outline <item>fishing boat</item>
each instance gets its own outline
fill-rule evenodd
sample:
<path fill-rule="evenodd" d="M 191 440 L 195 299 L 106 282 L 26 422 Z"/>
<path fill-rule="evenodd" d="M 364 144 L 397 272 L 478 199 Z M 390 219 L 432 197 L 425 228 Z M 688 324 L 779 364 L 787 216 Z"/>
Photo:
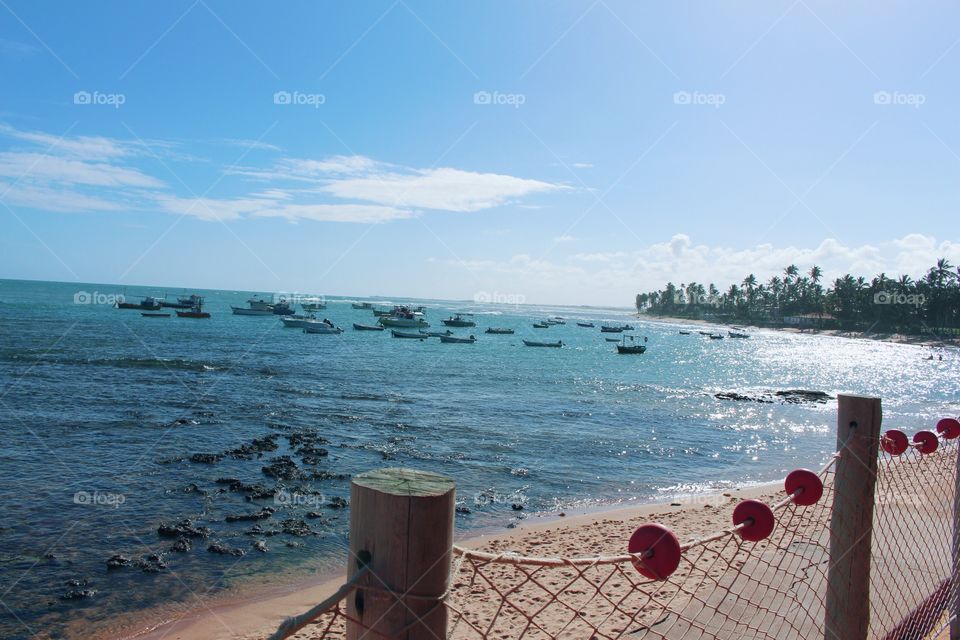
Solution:
<path fill-rule="evenodd" d="M 303 328 L 303 332 L 309 334 L 339 334 L 343 332 L 343 329 L 319 321 L 318 323 L 309 325 Z"/>
<path fill-rule="evenodd" d="M 170 313 L 146 312 L 141 313 L 141 317 L 150 317 L 154 318 L 167 317 L 171 317 Z"/>
<path fill-rule="evenodd" d="M 541 329 L 545 329 L 550 327 L 550 325 L 545 323 L 533 323 L 533 328 Z"/>
<path fill-rule="evenodd" d="M 396 306 L 390 316 L 380 316 L 378 322 L 386 327 L 407 328 L 414 328 L 426 327 L 430 326 L 423 316 L 422 307 L 415 309 L 404 306 Z"/>
<path fill-rule="evenodd" d="M 750 335 L 740 332 L 728 331 L 728 337 L 733 338 L 743 339 L 750 338 Z"/>
<path fill-rule="evenodd" d="M 272 313 L 275 315 L 286 316 L 290 316 L 295 315 L 295 310 L 286 300 L 281 300 L 271 306 Z"/>
<path fill-rule="evenodd" d="M 646 345 L 641 345 L 633 344 L 635 340 L 635 336 L 624 335 L 621 340 L 621 343 L 616 346 L 617 353 L 622 354 L 643 354 L 646 350 Z M 628 337 L 631 343 L 627 344 Z"/>
<path fill-rule="evenodd" d="M 578 322 L 576 323 L 578 327 L 589 328 L 594 328 L 595 324 L 591 322 Z"/>
<path fill-rule="evenodd" d="M 363 324 L 353 323 L 353 329 L 360 331 L 383 331 L 384 327 L 380 325 L 367 325 Z"/>
<path fill-rule="evenodd" d="M 601 326 L 601 333 L 622 333 L 625 329 L 621 326 L 612 326 L 605 325 Z"/>
<path fill-rule="evenodd" d="M 132 309 L 150 311 L 154 311 L 158 310 L 162 307 L 155 297 L 147 296 L 142 298 L 141 302 L 137 303 L 117 302 L 117 309 Z"/>
<path fill-rule="evenodd" d="M 552 342 L 544 342 L 532 341 L 524 339 L 523 342 L 525 346 L 532 347 L 544 347 L 561 348 L 563 345 L 562 341 Z"/>
<path fill-rule="evenodd" d="M 272 316 L 273 313 L 272 309 L 258 309 L 230 306 L 234 315 L 255 316 Z"/>
<path fill-rule="evenodd" d="M 620 338 L 606 338 L 604 339 L 608 342 L 620 342 Z"/>
<path fill-rule="evenodd" d="M 441 321 L 444 325 L 452 327 L 475 327 L 476 323 L 472 320 L 464 318 L 462 314 L 455 314 L 449 318 Z"/>
<path fill-rule="evenodd" d="M 563 319 L 558 317 L 558 318 L 549 319 L 545 320 L 545 323 L 552 325 L 565 325 L 566 321 Z"/>
<path fill-rule="evenodd" d="M 359 303 L 355 302 L 351 305 L 353 309 L 362 310 L 368 310 L 373 308 L 371 303 L 366 302 Z"/>
<path fill-rule="evenodd" d="M 689 331 L 680 330 L 679 333 L 681 335 L 691 335 L 691 332 Z"/>
<path fill-rule="evenodd" d="M 393 311 L 391 310 L 376 309 L 372 309 L 373 315 L 376 317 L 387 317 L 392 315 Z"/>
<path fill-rule="evenodd" d="M 283 316 L 280 318 L 285 328 L 305 328 L 317 324 L 322 324 L 313 314 L 306 315 L 294 314 L 296 315 Z"/>
<path fill-rule="evenodd" d="M 327 305 L 322 299 L 316 298 L 311 298 L 313 299 L 301 300 L 301 305 L 302 309 L 306 312 L 312 312 L 321 310 L 325 309 Z"/>
<path fill-rule="evenodd" d="M 394 338 L 410 339 L 414 339 L 425 340 L 430 336 L 422 332 L 415 332 L 417 333 L 399 331 L 395 330 L 391 330 L 391 333 Z"/>
<path fill-rule="evenodd" d="M 465 344 L 472 344 L 476 342 L 476 338 L 472 335 L 466 338 L 462 337 L 450 336 L 443 335 L 445 336 L 440 336 L 440 340 L 442 343 Z"/>
<path fill-rule="evenodd" d="M 625 324 L 621 327 L 626 331 L 630 331 L 635 329 L 634 327 L 628 324 Z"/>
<path fill-rule="evenodd" d="M 177 317 L 190 318 L 211 318 L 211 313 L 202 310 L 202 306 L 199 304 L 188 310 L 176 310 Z"/>
<path fill-rule="evenodd" d="M 713 335 L 711 332 L 707 331 L 698 331 L 699 334 L 705 336 L 709 336 Z"/>
<path fill-rule="evenodd" d="M 438 331 L 434 331 L 420 332 L 425 334 L 430 337 L 439 337 L 452 336 L 454 332 L 447 330 L 442 332 Z"/>
<path fill-rule="evenodd" d="M 197 305 L 200 300 L 200 296 L 194 294 L 184 297 L 182 296 L 177 298 L 176 302 L 168 301 L 164 299 L 158 301 L 161 307 L 179 309 L 189 309 Z"/>
<path fill-rule="evenodd" d="M 256 310 L 268 310 L 272 312 L 273 308 L 273 303 L 267 301 L 260 297 L 254 297 L 247 300 L 248 308 Z"/>
<path fill-rule="evenodd" d="M 712 334 L 708 337 L 713 340 L 720 340 L 724 339 L 724 336 L 720 334 Z"/>
<path fill-rule="evenodd" d="M 485 329 L 485 334 L 505 335 L 514 334 L 514 329 L 508 328 L 496 328 L 493 327 Z"/>

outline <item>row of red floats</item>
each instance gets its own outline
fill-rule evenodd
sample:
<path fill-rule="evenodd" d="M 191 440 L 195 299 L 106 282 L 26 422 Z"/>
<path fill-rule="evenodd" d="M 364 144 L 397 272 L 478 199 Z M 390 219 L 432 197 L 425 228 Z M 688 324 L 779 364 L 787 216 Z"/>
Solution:
<path fill-rule="evenodd" d="M 632 561 L 637 571 L 646 578 L 653 580 L 664 580 L 674 573 L 679 566 L 682 553 L 680 542 L 671 530 L 661 524 L 649 523 L 636 528 L 628 543 L 628 553 L 640 556 Z M 738 503 L 734 509 L 732 518 L 736 532 L 743 540 L 756 542 L 768 538 L 775 527 L 775 517 L 771 507 L 760 501 L 749 499 Z M 797 469 L 788 474 L 785 480 L 785 490 L 794 504 L 801 506 L 809 506 L 819 501 L 823 493 L 823 482 L 815 472 L 805 469 Z M 913 446 L 922 454 L 929 454 L 937 450 L 939 443 L 938 434 L 944 438 L 950 440 L 960 437 L 960 420 L 945 417 L 936 424 L 936 434 L 930 431 L 920 431 L 913 436 Z M 883 435 L 880 443 L 883 450 L 894 457 L 904 453 L 911 445 L 906 434 L 898 430 L 888 430 Z"/>

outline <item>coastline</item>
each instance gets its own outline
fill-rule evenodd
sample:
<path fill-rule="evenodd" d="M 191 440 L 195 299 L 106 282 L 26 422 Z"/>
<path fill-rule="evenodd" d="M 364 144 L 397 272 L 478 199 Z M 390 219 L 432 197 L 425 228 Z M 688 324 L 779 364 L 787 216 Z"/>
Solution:
<path fill-rule="evenodd" d="M 523 521 L 511 529 L 500 529 L 478 534 L 472 532 L 455 540 L 459 546 L 490 551 L 511 551 L 532 555 L 548 555 L 587 556 L 622 553 L 631 532 L 642 522 L 660 522 L 669 525 L 682 541 L 728 527 L 731 510 L 722 508 L 742 499 L 751 498 L 771 502 L 782 498 L 782 486 L 780 480 L 651 503 L 614 507 L 574 514 L 545 513 Z M 184 610 L 173 620 L 171 610 L 150 610 L 136 613 L 120 622 L 121 628 L 98 633 L 94 638 L 100 640 L 262 640 L 270 635 L 286 617 L 302 613 L 335 592 L 345 579 L 345 573 L 339 572 L 270 588 L 241 590 Z M 291 637 L 304 640 L 312 638 L 310 626 Z"/>
<path fill-rule="evenodd" d="M 759 327 L 755 325 L 746 325 L 746 327 L 763 331 L 781 332 L 802 335 L 818 335 L 851 339 L 868 340 L 925 347 L 956 348 L 960 347 L 960 338 L 944 338 L 940 339 L 913 335 L 890 333 L 876 333 L 853 331 L 846 331 L 838 329 L 827 329 L 788 327 Z M 720 326 L 725 327 L 741 326 L 717 320 L 711 320 L 664 316 L 652 316 L 644 314 L 632 314 L 639 320 L 672 325 Z"/>

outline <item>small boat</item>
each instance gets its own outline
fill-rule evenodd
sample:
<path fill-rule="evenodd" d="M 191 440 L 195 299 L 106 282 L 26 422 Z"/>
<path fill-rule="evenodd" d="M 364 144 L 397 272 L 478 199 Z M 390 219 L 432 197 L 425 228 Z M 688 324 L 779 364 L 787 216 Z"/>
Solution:
<path fill-rule="evenodd" d="M 705 336 L 709 336 L 714 335 L 710 332 L 706 331 L 698 331 L 699 334 Z"/>
<path fill-rule="evenodd" d="M 563 345 L 562 341 L 552 342 L 544 342 L 532 341 L 524 339 L 523 342 L 525 346 L 532 347 L 544 347 L 561 348 Z"/>
<path fill-rule="evenodd" d="M 284 326 L 288 328 L 305 328 L 317 324 L 321 324 L 321 321 L 317 320 L 315 316 L 311 314 L 312 315 L 295 315 L 283 316 L 280 318 Z"/>
<path fill-rule="evenodd" d="M 272 313 L 275 315 L 286 316 L 290 316 L 295 315 L 295 311 L 293 307 L 287 302 L 285 300 L 281 300 L 271 306 Z"/>
<path fill-rule="evenodd" d="M 411 339 L 426 340 L 429 336 L 421 331 L 416 333 L 399 331 L 395 330 L 391 330 L 391 333 L 394 338 Z"/>
<path fill-rule="evenodd" d="M 620 338 L 606 338 L 604 339 L 608 342 L 620 342 Z"/>
<path fill-rule="evenodd" d="M 305 312 L 313 312 L 325 309 L 327 305 L 322 299 L 308 299 L 301 301 L 301 306 Z"/>
<path fill-rule="evenodd" d="M 439 337 L 452 336 L 454 332 L 447 330 L 442 332 L 438 331 L 433 331 L 421 332 L 430 337 Z"/>
<path fill-rule="evenodd" d="M 261 297 L 255 297 L 247 300 L 248 308 L 256 310 L 268 310 L 272 312 L 274 306 L 272 303 L 265 300 Z"/>
<path fill-rule="evenodd" d="M 536 323 L 532 324 L 533 328 L 541 329 L 545 329 L 550 327 L 550 325 L 545 323 Z"/>
<path fill-rule="evenodd" d="M 364 310 L 368 310 L 373 308 L 371 303 L 367 302 L 358 303 L 356 302 L 351 305 L 353 309 Z"/>
<path fill-rule="evenodd" d="M 372 309 L 373 315 L 377 317 L 388 317 L 394 313 L 390 310 Z"/>
<path fill-rule="evenodd" d="M 640 345 L 632 344 L 635 340 L 634 336 L 630 336 L 624 335 L 620 344 L 617 345 L 617 353 L 622 354 L 643 354 L 646 350 L 646 345 Z M 627 344 L 627 338 L 630 338 L 631 344 Z"/>
<path fill-rule="evenodd" d="M 681 335 L 691 335 L 691 332 L 689 331 L 680 330 L 679 333 Z"/>
<path fill-rule="evenodd" d="M 578 322 L 576 323 L 578 327 L 589 328 L 593 328 L 595 327 L 594 323 L 590 322 Z"/>
<path fill-rule="evenodd" d="M 189 309 L 197 305 L 200 300 L 200 296 L 193 294 L 186 297 L 178 297 L 175 303 L 164 300 L 160 300 L 158 301 L 161 307 L 179 309 Z"/>
<path fill-rule="evenodd" d="M 309 334 L 339 334 L 343 332 L 343 329 L 328 324 L 323 322 L 318 322 L 318 323 L 307 326 L 303 328 L 303 332 Z"/>
<path fill-rule="evenodd" d="M 750 338 L 748 334 L 740 332 L 728 331 L 728 336 L 731 338 L 737 338 L 741 339 Z"/>
<path fill-rule="evenodd" d="M 142 298 L 141 302 L 139 303 L 117 302 L 117 309 L 133 309 L 149 311 L 156 311 L 160 309 L 161 305 L 157 300 L 157 299 L 151 296 L 147 296 Z"/>
<path fill-rule="evenodd" d="M 604 325 L 600 327 L 602 333 L 621 333 L 626 329 L 621 326 L 612 326 Z"/>
<path fill-rule="evenodd" d="M 505 335 L 514 334 L 514 329 L 506 328 L 495 328 L 491 327 L 486 329 L 485 333 L 488 334 Z"/>
<path fill-rule="evenodd" d="M 384 327 L 380 325 L 367 325 L 363 324 L 353 323 L 353 329 L 360 331 L 383 331 Z"/>
<path fill-rule="evenodd" d="M 200 305 L 198 305 L 189 310 L 176 310 L 177 317 L 192 318 L 210 318 L 211 316 L 209 312 L 203 311 Z"/>
<path fill-rule="evenodd" d="M 156 318 L 165 317 L 171 317 L 170 313 L 146 312 L 141 313 L 141 317 L 152 317 Z"/>
<path fill-rule="evenodd" d="M 455 314 L 449 318 L 441 321 L 444 325 L 452 327 L 475 327 L 477 322 L 463 317 L 463 314 Z"/>
<path fill-rule="evenodd" d="M 462 337 L 450 336 L 444 335 L 439 337 L 442 343 L 467 344 L 472 344 L 476 342 L 476 338 L 472 335 L 466 338 Z"/>
<path fill-rule="evenodd" d="M 548 319 L 544 321 L 544 322 L 549 325 L 564 325 L 567 323 L 563 320 L 553 319 Z"/>
<path fill-rule="evenodd" d="M 405 315 L 399 315 L 383 316 L 379 318 L 379 323 L 386 327 L 409 328 L 428 327 L 429 323 L 421 316 L 417 316 L 410 314 Z"/>
<path fill-rule="evenodd" d="M 709 335 L 709 338 L 713 340 L 720 340 L 724 339 L 724 336 L 720 334 L 713 334 Z"/>
<path fill-rule="evenodd" d="M 234 315 L 257 316 L 270 316 L 274 315 L 272 309 L 260 309 L 236 307 L 230 306 Z"/>

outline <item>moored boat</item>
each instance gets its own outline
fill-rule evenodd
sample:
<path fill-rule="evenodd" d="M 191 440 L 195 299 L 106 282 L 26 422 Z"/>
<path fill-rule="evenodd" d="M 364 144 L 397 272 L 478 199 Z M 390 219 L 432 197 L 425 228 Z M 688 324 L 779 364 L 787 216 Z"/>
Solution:
<path fill-rule="evenodd" d="M 441 321 L 444 325 L 454 327 L 472 327 L 476 326 L 476 322 L 470 319 L 464 318 L 462 314 L 455 314 L 449 318 Z"/>
<path fill-rule="evenodd" d="M 536 323 L 532 324 L 533 328 L 541 329 L 545 329 L 550 327 L 550 325 L 545 323 Z"/>
<path fill-rule="evenodd" d="M 544 342 L 532 341 L 524 339 L 523 342 L 525 346 L 532 347 L 544 347 L 561 348 L 563 345 L 562 341 L 552 342 Z"/>
<path fill-rule="evenodd" d="M 485 334 L 505 335 L 514 334 L 514 329 L 508 328 L 498 328 L 490 327 L 485 330 Z"/>
<path fill-rule="evenodd" d="M 328 324 L 323 322 L 317 322 L 317 323 L 306 326 L 302 329 L 304 333 L 313 334 L 339 334 L 343 332 L 343 329 Z"/>
<path fill-rule="evenodd" d="M 622 326 L 614 326 L 605 325 L 601 326 L 601 333 L 621 333 L 626 329 Z"/>
<path fill-rule="evenodd" d="M 260 297 L 256 296 L 252 298 L 247 300 L 248 308 L 256 310 L 267 310 L 272 312 L 274 305 Z"/>
<path fill-rule="evenodd" d="M 142 312 L 141 315 L 143 317 L 151 317 L 155 318 L 166 317 L 171 317 L 170 313 L 146 312 Z"/>
<path fill-rule="evenodd" d="M 691 335 L 691 332 L 689 331 L 680 330 L 679 333 L 681 335 Z"/>
<path fill-rule="evenodd" d="M 391 330 L 391 334 L 394 338 L 411 339 L 415 339 L 424 340 L 429 337 L 426 333 L 420 332 L 406 332 L 394 330 Z"/>
<path fill-rule="evenodd" d="M 740 332 L 728 331 L 728 336 L 731 338 L 736 338 L 741 339 L 750 338 L 750 335 Z"/>
<path fill-rule="evenodd" d="M 142 298 L 141 302 L 137 303 L 119 302 L 116 305 L 118 309 L 132 309 L 150 311 L 154 311 L 158 310 L 162 307 L 155 297 L 147 296 Z"/>
<path fill-rule="evenodd" d="M 466 338 L 462 337 L 444 335 L 439 337 L 442 343 L 467 344 L 472 344 L 476 342 L 476 338 L 472 335 Z"/>
<path fill-rule="evenodd" d="M 200 296 L 194 294 L 185 297 L 181 296 L 177 298 L 176 302 L 166 301 L 164 298 L 158 301 L 161 307 L 179 309 L 189 309 L 197 305 L 200 300 Z"/>
<path fill-rule="evenodd" d="M 620 342 L 620 339 L 618 338 L 605 338 L 605 341 L 610 342 Z"/>
<path fill-rule="evenodd" d="M 724 336 L 720 334 L 713 334 L 709 335 L 709 338 L 713 340 L 720 340 L 724 339 Z"/>
<path fill-rule="evenodd" d="M 317 324 L 322 324 L 314 315 L 310 314 L 311 315 L 296 315 L 282 316 L 280 319 L 284 326 L 288 328 L 305 328 Z"/>
<path fill-rule="evenodd" d="M 449 330 L 439 332 L 441 331 L 433 331 L 421 332 L 430 337 L 437 337 L 452 336 L 453 332 Z"/>
<path fill-rule="evenodd" d="M 646 350 L 646 345 L 641 345 L 633 344 L 635 338 L 632 336 L 624 335 L 621 340 L 621 344 L 618 344 L 616 348 L 618 354 L 643 354 Z M 627 344 L 628 337 L 631 343 Z"/>
<path fill-rule="evenodd" d="M 372 309 L 372 304 L 368 302 L 364 302 L 360 303 L 355 302 L 351 305 L 353 309 L 363 310 L 367 310 Z"/>
<path fill-rule="evenodd" d="M 422 314 L 418 314 L 411 312 L 400 312 L 389 316 L 380 316 L 379 323 L 386 327 L 409 328 L 428 327 L 429 323 L 423 318 Z"/>
<path fill-rule="evenodd" d="M 282 300 L 270 306 L 273 315 L 290 316 L 295 315 L 295 310 L 286 300 Z"/>
<path fill-rule="evenodd" d="M 230 306 L 234 315 L 257 316 L 270 316 L 274 315 L 272 309 L 258 309 L 238 307 Z"/>
<path fill-rule="evenodd" d="M 322 310 L 326 308 L 326 303 L 322 299 L 315 298 L 311 299 L 307 299 L 300 302 L 302 309 L 306 312 L 312 312 Z"/>
<path fill-rule="evenodd" d="M 211 314 L 209 312 L 203 311 L 201 306 L 197 305 L 189 310 L 176 310 L 177 317 L 190 318 L 210 318 Z"/>
<path fill-rule="evenodd" d="M 576 323 L 578 327 L 590 328 L 594 328 L 595 327 L 594 323 L 590 322 L 578 322 Z"/>
<path fill-rule="evenodd" d="M 353 329 L 360 331 L 383 331 L 384 327 L 380 325 L 364 325 L 366 324 L 353 323 Z"/>

